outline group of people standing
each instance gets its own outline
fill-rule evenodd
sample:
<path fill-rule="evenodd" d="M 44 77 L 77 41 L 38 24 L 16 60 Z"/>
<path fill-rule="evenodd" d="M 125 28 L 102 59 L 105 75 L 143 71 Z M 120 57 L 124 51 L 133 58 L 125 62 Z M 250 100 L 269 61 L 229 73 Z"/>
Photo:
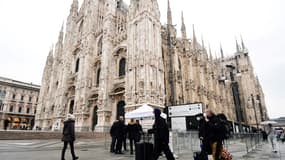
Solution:
<path fill-rule="evenodd" d="M 122 149 L 124 145 L 124 150 L 127 151 L 127 149 L 126 140 L 129 139 L 130 145 L 130 153 L 133 154 L 134 152 L 134 144 L 140 141 L 141 134 L 143 133 L 142 127 L 139 122 L 138 120 L 131 119 L 127 126 L 126 124 L 125 126 L 125 121 L 123 116 L 120 116 L 118 121 L 114 122 L 110 130 L 110 134 L 112 138 L 111 146 L 110 151 L 112 153 L 119 154 L 123 154 Z"/>
<path fill-rule="evenodd" d="M 124 142 L 124 137 L 128 137 L 130 144 L 130 153 L 133 154 L 134 150 L 133 146 L 138 142 L 139 142 L 143 133 L 142 127 L 139 122 L 138 120 L 131 119 L 127 126 L 124 123 L 124 117 L 120 116 L 118 121 L 114 122 L 114 123 L 111 128 L 110 132 L 112 139 L 111 148 L 110 152 L 117 154 L 122 154 L 122 146 Z M 147 154 L 152 154 L 152 158 L 154 158 L 150 160 L 156 160 L 161 156 L 161 152 L 164 152 L 165 156 L 166 156 L 167 160 L 175 160 L 175 159 L 169 147 L 169 131 L 168 126 L 165 119 L 162 118 L 160 109 L 155 109 L 154 112 L 155 117 L 155 121 L 153 127 L 153 128 L 148 130 L 148 134 L 154 134 L 154 146 L 153 153 L 144 153 Z"/>

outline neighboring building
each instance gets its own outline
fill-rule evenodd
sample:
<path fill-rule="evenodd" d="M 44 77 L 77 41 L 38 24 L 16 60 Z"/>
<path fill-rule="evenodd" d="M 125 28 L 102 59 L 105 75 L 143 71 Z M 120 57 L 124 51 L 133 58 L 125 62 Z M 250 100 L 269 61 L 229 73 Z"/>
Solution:
<path fill-rule="evenodd" d="M 187 36 L 183 15 L 181 29 L 182 37 L 177 37 L 177 31 L 172 23 L 170 4 L 168 8 L 168 25 L 161 25 L 159 8 L 156 0 L 132 0 L 129 7 L 120 0 L 85 0 L 79 10 L 78 0 L 73 1 L 66 24 L 65 34 L 62 26 L 55 48 L 52 48 L 48 56 L 43 76 L 38 108 L 36 116 L 36 125 L 46 130 L 51 127 L 55 129 L 65 117 L 67 113 L 74 113 L 76 117 L 76 127 L 78 131 L 89 131 L 94 130 L 102 132 L 107 131 L 118 116 L 134 109 L 144 103 L 163 109 L 167 106 L 198 102 L 203 102 L 205 108 L 210 108 L 217 112 L 224 112 L 230 120 L 240 126 L 257 126 L 263 120 L 268 118 L 262 89 L 254 73 L 247 50 L 242 41 L 241 47 L 237 42 L 237 52 L 231 57 L 225 57 L 221 48 L 221 58 L 213 58 L 211 51 L 207 52 L 206 48 L 203 43 L 199 45 L 193 30 L 193 37 L 190 41 Z"/>
<path fill-rule="evenodd" d="M 273 119 L 271 120 L 276 122 L 278 123 L 274 124 L 274 126 L 279 127 L 281 127 L 285 129 L 285 117 L 281 117 L 279 118 Z"/>
<path fill-rule="evenodd" d="M 40 86 L 29 83 L 26 83 L 6 78 L 0 77 L 0 127 L 2 130 L 3 126 L 4 120 L 7 119 L 10 121 L 9 128 L 7 129 L 32 129 L 34 125 L 36 108 L 37 108 L 37 104 L 40 88 Z"/>

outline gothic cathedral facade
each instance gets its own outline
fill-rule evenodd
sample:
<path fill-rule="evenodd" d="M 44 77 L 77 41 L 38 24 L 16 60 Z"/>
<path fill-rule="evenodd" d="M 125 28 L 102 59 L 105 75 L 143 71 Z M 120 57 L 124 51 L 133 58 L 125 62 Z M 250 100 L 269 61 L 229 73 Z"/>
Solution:
<path fill-rule="evenodd" d="M 167 25 L 162 25 L 160 21 L 160 13 L 158 4 L 156 0 L 131 0 L 130 5 L 126 5 L 122 0 L 85 0 L 80 8 L 77 0 L 73 0 L 65 29 L 62 27 L 56 44 L 49 53 L 44 70 L 35 124 L 45 130 L 55 130 L 68 113 L 76 115 L 76 130 L 81 131 L 94 131 L 103 132 L 108 131 L 110 126 L 119 116 L 140 106 L 145 103 L 163 109 L 167 106 L 202 102 L 205 108 L 209 108 L 218 113 L 224 112 L 232 122 L 238 122 L 250 126 L 256 126 L 262 121 L 268 118 L 262 88 L 254 72 L 248 52 L 243 42 L 237 45 L 237 52 L 231 57 L 224 57 L 222 48 L 220 58 L 213 57 L 210 49 L 206 50 L 204 44 L 198 43 L 193 29 L 193 38 L 188 39 L 182 14 L 182 20 L 181 37 L 177 37 L 177 31 L 172 22 L 170 5 L 168 5 L 168 20 Z"/>

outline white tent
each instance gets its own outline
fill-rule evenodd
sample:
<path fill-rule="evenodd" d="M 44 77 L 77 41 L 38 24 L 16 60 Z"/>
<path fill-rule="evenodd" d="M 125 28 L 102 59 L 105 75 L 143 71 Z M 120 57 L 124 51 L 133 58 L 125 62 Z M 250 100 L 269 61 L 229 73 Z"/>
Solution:
<path fill-rule="evenodd" d="M 153 118 L 154 116 L 154 112 L 153 114 L 154 109 L 150 106 L 146 104 L 143 104 L 142 106 L 135 110 L 127 113 L 125 114 L 125 118 L 128 119 L 136 119 L 149 118 Z M 161 117 L 165 119 L 167 118 L 167 115 L 165 113 L 161 113 Z"/>

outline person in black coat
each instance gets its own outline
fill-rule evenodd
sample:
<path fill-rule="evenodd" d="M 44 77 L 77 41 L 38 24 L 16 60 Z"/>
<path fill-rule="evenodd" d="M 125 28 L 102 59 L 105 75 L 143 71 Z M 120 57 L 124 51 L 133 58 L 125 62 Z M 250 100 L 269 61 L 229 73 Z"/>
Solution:
<path fill-rule="evenodd" d="M 199 139 L 200 139 L 202 143 L 201 144 L 201 153 L 205 155 L 211 154 L 211 147 L 209 141 L 208 142 L 206 135 L 207 137 L 206 128 L 206 121 L 203 114 L 200 114 L 196 115 L 196 118 L 198 122 L 198 131 Z"/>
<path fill-rule="evenodd" d="M 68 143 L 70 146 L 71 152 L 73 160 L 79 159 L 80 158 L 76 156 L 74 150 L 75 133 L 75 119 L 74 115 L 70 114 L 67 115 L 67 120 L 64 122 L 63 133 L 62 141 L 64 142 L 64 146 L 62 150 L 61 160 L 65 160 L 65 154 L 67 147 Z"/>
<path fill-rule="evenodd" d="M 155 117 L 155 121 L 152 129 L 148 130 L 148 133 L 153 134 L 154 134 L 154 152 L 153 159 L 156 160 L 158 159 L 161 154 L 162 150 L 163 151 L 167 159 L 168 160 L 175 160 L 175 159 L 169 147 L 169 131 L 168 126 L 165 119 L 164 120 L 161 116 L 160 117 L 161 113 L 160 109 L 155 109 L 154 112 Z"/>
<path fill-rule="evenodd" d="M 208 108 L 205 113 L 205 122 L 206 120 L 205 129 L 205 141 L 210 144 L 213 160 L 219 160 L 220 158 L 223 147 L 222 141 L 223 141 L 220 135 L 221 123 L 217 116 L 210 110 Z"/>
<path fill-rule="evenodd" d="M 118 121 L 114 122 L 110 130 L 110 134 L 112 138 L 111 149 L 109 150 L 113 153 L 120 154 L 122 154 L 122 144 L 124 137 L 125 133 L 125 129 L 124 118 L 123 116 L 120 116 Z"/>
<path fill-rule="evenodd" d="M 142 125 L 141 125 L 139 120 L 136 120 L 137 128 L 138 126 L 138 132 L 139 130 L 138 134 L 136 138 L 137 138 L 137 142 L 140 142 L 142 134 L 143 134 L 143 130 Z"/>
<path fill-rule="evenodd" d="M 134 143 L 137 143 L 138 142 L 139 128 L 134 119 L 131 119 L 129 123 L 128 124 L 127 128 L 127 132 L 130 144 L 130 154 L 133 154 L 133 147 Z"/>
<path fill-rule="evenodd" d="M 6 131 L 9 125 L 10 121 L 7 119 L 5 119 L 4 122 L 4 130 Z"/>

